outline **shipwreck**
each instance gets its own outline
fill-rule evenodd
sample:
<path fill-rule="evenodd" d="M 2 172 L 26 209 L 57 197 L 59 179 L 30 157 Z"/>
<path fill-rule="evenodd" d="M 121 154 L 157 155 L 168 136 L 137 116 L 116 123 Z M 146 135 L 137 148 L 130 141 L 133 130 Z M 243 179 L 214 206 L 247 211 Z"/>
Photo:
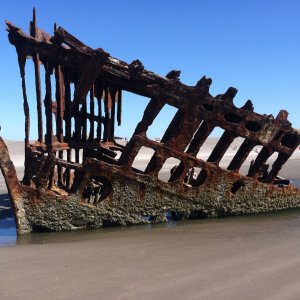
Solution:
<path fill-rule="evenodd" d="M 14 209 L 17 228 L 17 232 L 21 234 L 37 230 L 51 230 L 55 231 L 94 228 L 110 225 L 124 225 L 166 221 L 166 212 L 171 212 L 171 216 L 189 218 L 237 215 L 300 207 L 300 190 L 287 181 L 278 179 L 278 173 L 300 143 L 300 133 L 287 121 L 288 113 L 283 110 L 276 116 L 255 114 L 252 102 L 248 100 L 243 107 L 236 107 L 233 102 L 237 89 L 231 87 L 223 94 L 212 96 L 209 90 L 212 80 L 205 77 L 201 78 L 195 86 L 188 86 L 179 81 L 180 71 L 171 71 L 165 77 L 146 70 L 138 59 L 129 64 L 111 56 L 102 49 L 93 49 L 84 44 L 63 28 L 55 25 L 53 37 L 38 28 L 34 10 L 29 34 L 7 21 L 8 40 L 16 49 L 21 77 L 25 123 L 25 164 L 24 177 L 20 183 L 4 141 L 0 137 L 0 165 Z M 127 91 L 149 98 L 148 106 L 127 145 L 118 143 L 115 137 L 115 126 L 122 123 L 122 91 Z M 33 62 L 35 78 L 38 136 L 35 142 L 29 140 L 30 118 L 29 103 L 27 99 L 25 65 L 29 58 Z M 147 130 L 165 105 L 173 106 L 178 110 L 160 141 L 147 138 Z M 225 130 L 207 160 L 197 157 L 198 152 L 215 127 Z M 151 148 L 154 152 L 145 169 L 140 171 L 132 166 L 141 147 Z M 239 137 L 244 138 L 227 168 L 220 168 L 219 163 L 232 142 Z M 160 181 L 158 174 L 168 158 L 175 158 L 180 162 L 174 167 L 167 182 Z M 261 146 L 259 153 L 252 163 L 246 176 L 241 175 L 238 171 L 255 146 Z M 266 165 L 267 159 L 275 153 L 279 154 L 271 166 Z M 41 82 L 41 68 L 44 68 L 45 82 Z M 198 172 L 193 174 L 196 167 Z"/>

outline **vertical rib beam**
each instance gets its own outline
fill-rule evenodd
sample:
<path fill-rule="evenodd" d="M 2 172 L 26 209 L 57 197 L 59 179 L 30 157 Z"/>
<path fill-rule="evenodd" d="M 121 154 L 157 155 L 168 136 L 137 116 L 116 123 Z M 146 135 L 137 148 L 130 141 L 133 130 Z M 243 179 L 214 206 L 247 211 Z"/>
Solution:
<path fill-rule="evenodd" d="M 226 131 L 225 131 L 215 147 L 212 152 L 207 161 L 210 162 L 214 162 L 219 163 L 223 156 L 230 145 L 238 135 L 234 133 Z M 227 98 L 224 98 L 228 101 L 232 103 L 233 102 L 233 98 L 237 92 L 237 90 L 233 88 L 229 88 L 227 92 L 225 94 Z M 241 109 L 249 111 L 253 111 L 254 109 L 251 100 L 247 100 L 245 104 L 241 107 Z"/>
<path fill-rule="evenodd" d="M 117 92 L 116 99 L 117 97 L 117 118 L 118 126 L 122 125 L 121 124 L 122 118 L 122 91 L 120 88 Z"/>
<path fill-rule="evenodd" d="M 159 113 L 164 105 L 163 101 L 158 101 L 154 99 L 151 99 L 148 104 L 144 112 L 142 120 L 139 122 L 137 126 L 133 135 L 133 137 L 136 135 L 142 134 L 146 134 L 147 130 Z M 119 159 L 119 163 L 124 166 L 131 167 L 134 160 L 139 150 L 136 146 L 135 143 L 134 138 L 129 141 Z"/>
<path fill-rule="evenodd" d="M 82 121 L 79 109 L 80 104 L 77 97 L 74 97 L 74 109 L 73 113 L 75 121 L 75 139 L 76 141 L 80 141 L 81 139 L 81 121 Z M 77 80 L 75 80 L 74 83 L 74 87 L 75 91 L 74 94 L 78 93 L 77 92 Z"/>
<path fill-rule="evenodd" d="M 80 149 L 76 148 L 75 151 L 75 162 L 78 163 L 80 162 Z"/>
<path fill-rule="evenodd" d="M 266 147 L 263 147 L 252 165 L 250 167 L 247 176 L 254 177 L 258 174 L 263 164 L 265 164 L 268 159 L 274 152 L 274 150 L 272 150 Z"/>
<path fill-rule="evenodd" d="M 147 174 L 150 173 L 154 174 L 158 174 L 159 170 L 160 171 L 168 157 L 166 157 L 157 152 L 155 152 L 145 170 L 146 175 Z"/>
<path fill-rule="evenodd" d="M 235 155 L 232 160 L 227 169 L 229 170 L 233 170 L 237 171 L 239 170 L 251 151 L 256 144 L 256 143 L 253 142 L 247 139 L 245 139 Z M 247 100 L 245 104 L 241 107 L 241 109 L 252 112 L 254 111 L 254 107 L 251 100 Z"/>
<path fill-rule="evenodd" d="M 111 101 L 109 93 L 109 87 L 106 85 L 105 84 L 104 91 L 104 109 L 105 113 L 104 130 L 103 138 L 104 142 L 107 142 L 108 140 L 108 134 L 110 130 L 110 115 Z"/>
<path fill-rule="evenodd" d="M 52 68 L 48 62 L 46 62 L 45 67 L 45 75 L 46 89 L 46 93 L 44 103 L 45 107 L 46 119 L 46 138 L 45 138 L 47 145 L 48 143 L 49 150 L 52 150 L 53 135 L 52 116 L 52 97 L 51 92 L 52 94 L 51 87 L 51 80 Z"/>
<path fill-rule="evenodd" d="M 69 190 L 71 187 L 71 171 L 68 167 L 65 172 L 66 172 L 66 188 Z M 68 149 L 67 152 L 67 162 L 71 162 L 71 149 Z"/>
<path fill-rule="evenodd" d="M 35 73 L 35 82 L 36 92 L 37 108 L 38 128 L 38 141 L 42 144 L 44 140 L 43 135 L 43 126 L 42 107 L 42 96 L 41 91 L 40 72 L 40 65 L 39 56 L 36 52 L 34 55 L 33 53 L 33 58 Z"/>
<path fill-rule="evenodd" d="M 100 81 L 96 81 L 95 89 L 94 92 L 97 99 L 98 110 L 97 113 L 98 114 L 97 118 L 97 122 L 96 137 L 97 141 L 101 142 L 102 136 L 102 108 L 101 103 L 103 96 L 103 94 L 105 94 L 105 91 L 106 87 L 104 87 L 104 83 Z M 104 120 L 104 131 L 103 136 L 107 135 L 106 127 L 105 122 L 107 120 Z M 103 140 L 105 140 L 105 137 L 103 137 Z M 104 96 L 105 99 L 105 95 Z"/>
<path fill-rule="evenodd" d="M 70 143 L 71 137 L 71 115 L 70 111 L 71 107 L 71 95 L 70 82 L 70 78 L 68 70 L 64 73 L 65 91 L 65 111 L 64 115 L 65 119 L 65 140 Z M 69 168 L 68 167 L 65 171 L 65 184 L 67 189 L 70 189 L 71 185 L 71 172 Z M 67 149 L 67 162 L 71 162 L 71 149 Z"/>
<path fill-rule="evenodd" d="M 109 141 L 113 142 L 114 140 L 115 122 L 115 108 L 116 100 L 115 98 L 116 94 L 116 90 L 114 88 L 110 88 L 109 90 L 111 101 L 111 107 L 110 122 L 110 126 Z"/>
<path fill-rule="evenodd" d="M 29 140 L 30 124 L 30 115 L 28 102 L 27 97 L 26 89 L 25 72 L 25 66 L 26 56 L 24 57 L 19 59 L 20 70 L 22 82 L 23 102 L 24 113 L 25 117 L 25 146 L 26 148 L 29 144 Z"/>
<path fill-rule="evenodd" d="M 61 67 L 56 65 L 55 69 L 56 87 L 56 100 L 57 104 L 56 123 L 56 133 L 58 141 L 58 142 L 62 143 L 63 141 L 63 119 L 64 115 L 65 99 L 65 91 L 63 75 L 61 71 Z M 63 170 L 62 166 L 57 166 L 58 183 L 57 181 L 58 186 L 62 186 L 63 184 Z M 59 150 L 58 155 L 59 159 L 63 159 L 63 152 Z"/>
<path fill-rule="evenodd" d="M 196 132 L 186 152 L 196 157 L 201 147 L 212 131 L 213 131 L 214 127 L 206 121 L 203 121 Z"/>
<path fill-rule="evenodd" d="M 175 115 L 164 134 L 161 140 L 162 143 L 165 143 L 166 146 L 171 147 L 173 146 L 169 144 L 173 144 L 174 147 L 175 145 L 175 150 L 177 150 L 179 145 L 178 146 L 179 142 L 175 144 L 170 141 L 177 136 L 181 129 L 183 124 L 184 113 L 182 110 L 178 110 Z M 150 173 L 157 174 L 167 159 L 168 158 L 164 156 L 159 153 L 160 152 L 155 151 L 155 152 L 151 158 L 149 163 L 145 170 L 145 173 Z"/>
<path fill-rule="evenodd" d="M 57 133 L 56 131 L 57 138 L 59 142 L 63 142 L 63 119 L 64 115 L 65 99 L 65 89 L 64 84 L 63 75 L 61 71 L 61 67 L 56 65 L 55 69 L 56 87 L 56 97 L 57 107 L 56 128 Z"/>
<path fill-rule="evenodd" d="M 151 99 L 145 109 L 142 120 L 138 123 L 135 129 L 134 134 L 135 135 L 141 134 L 142 133 L 146 133 L 149 127 L 150 126 L 151 126 L 155 118 L 156 118 L 163 107 L 164 105 L 164 103 L 155 99 Z"/>
<path fill-rule="evenodd" d="M 234 140 L 237 136 L 236 134 L 229 132 L 225 131 L 217 143 L 212 152 L 207 160 L 207 162 L 213 162 L 219 164 L 220 161 L 224 155 L 226 151 L 230 145 Z"/>
<path fill-rule="evenodd" d="M 274 163 L 273 162 L 272 168 L 267 177 L 266 181 L 269 183 L 273 182 L 276 177 L 284 164 L 285 164 L 288 159 L 289 159 L 290 155 L 283 153 L 279 153 L 278 157 L 277 158 Z"/>
<path fill-rule="evenodd" d="M 68 142 L 70 142 L 71 136 L 71 94 L 70 81 L 68 71 L 66 71 L 64 75 L 65 94 L 65 110 L 64 114 L 65 122 L 65 140 Z"/>
<path fill-rule="evenodd" d="M 166 143 L 167 142 L 174 137 L 175 137 L 182 126 L 183 116 L 184 118 L 184 113 L 182 110 L 178 110 L 172 120 L 164 134 L 164 135 L 161 140 L 162 143 Z"/>
<path fill-rule="evenodd" d="M 79 99 L 83 100 L 81 99 L 83 98 L 75 96 L 78 92 L 78 82 L 77 77 L 74 81 L 74 103 L 75 107 L 74 109 L 75 127 L 75 141 L 77 141 L 77 142 L 81 140 L 81 128 L 82 118 L 79 109 L 80 104 Z M 77 146 L 75 149 L 75 162 L 78 163 L 79 163 L 80 159 L 80 150 Z"/>
<path fill-rule="evenodd" d="M 188 144 L 191 140 L 194 133 L 199 125 L 201 121 L 192 111 L 185 111 L 179 110 L 174 117 L 163 137 L 162 142 L 168 147 L 173 149 L 177 151 L 184 151 Z M 161 154 L 156 151 L 149 163 L 144 173 L 150 173 L 157 174 L 162 167 L 167 158 L 162 154 Z"/>
<path fill-rule="evenodd" d="M 53 115 L 52 108 L 52 100 L 51 79 L 51 75 L 53 71 L 53 69 L 49 62 L 46 62 L 45 67 L 45 74 L 46 90 L 45 101 L 44 99 L 46 118 L 46 136 L 45 140 L 47 145 L 48 152 L 49 154 L 47 155 L 56 156 L 53 152 L 53 130 L 52 113 Z M 53 188 L 53 169 L 52 166 L 48 173 L 49 177 L 49 188 Z"/>
<path fill-rule="evenodd" d="M 194 136 L 191 141 L 189 146 L 186 152 L 196 157 L 200 149 L 204 142 L 208 137 L 213 130 L 214 127 L 209 124 L 208 122 L 204 121 L 203 121 L 197 130 Z M 169 180 L 171 182 L 172 182 L 181 178 L 185 176 L 184 175 L 185 167 L 183 162 L 180 162 L 179 166 L 177 167 L 175 171 L 171 176 Z"/>
<path fill-rule="evenodd" d="M 98 112 L 97 111 L 98 116 L 97 127 L 97 141 L 101 142 L 101 141 L 102 135 L 101 137 L 102 129 L 102 111 L 101 100 L 102 102 L 101 98 L 97 98 Z M 104 127 L 105 129 L 105 126 Z"/>
<path fill-rule="evenodd" d="M 25 164 L 24 162 L 25 168 L 23 180 L 23 184 L 28 185 L 30 185 L 31 175 L 30 166 L 29 164 L 30 160 L 27 155 L 27 149 L 29 146 L 29 141 L 30 119 L 30 115 L 28 102 L 27 97 L 26 88 L 25 73 L 26 55 L 23 50 L 17 49 L 18 59 L 19 65 L 22 84 L 23 100 L 23 104 L 25 119 L 24 129 L 25 131 Z"/>
<path fill-rule="evenodd" d="M 82 105 L 82 112 L 81 117 L 82 115 L 82 141 L 84 141 L 84 143 L 87 139 L 87 101 L 85 98 Z"/>
<path fill-rule="evenodd" d="M 36 101 L 37 99 L 37 109 L 38 129 L 38 141 L 42 144 L 44 139 L 43 136 L 43 132 L 42 101 L 41 87 L 40 74 L 40 65 L 39 54 L 37 53 L 33 53 L 32 58 L 33 58 L 35 75 Z M 35 7 L 33 10 L 33 19 L 31 23 L 30 21 L 30 33 L 32 37 L 37 38 L 37 29 L 38 31 L 37 25 Z"/>
<path fill-rule="evenodd" d="M 247 139 L 245 139 L 235 155 L 232 160 L 227 169 L 229 170 L 233 170 L 237 171 L 239 170 L 253 148 L 253 147 L 257 144 Z"/>
<path fill-rule="evenodd" d="M 89 139 L 90 141 L 94 141 L 94 120 L 95 122 L 94 113 L 94 85 L 93 85 L 90 90 L 90 128 Z"/>

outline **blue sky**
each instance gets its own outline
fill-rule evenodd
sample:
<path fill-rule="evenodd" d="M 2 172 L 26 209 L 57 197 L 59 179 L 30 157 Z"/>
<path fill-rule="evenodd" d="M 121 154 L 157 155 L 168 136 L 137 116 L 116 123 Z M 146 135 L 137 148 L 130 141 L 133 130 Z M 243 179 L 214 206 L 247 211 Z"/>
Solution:
<path fill-rule="evenodd" d="M 256 112 L 277 115 L 280 109 L 289 110 L 289 119 L 295 128 L 300 128 L 300 1 L 292 0 L 254 0 L 250 1 L 236 0 L 156 1 L 137 0 L 101 1 L 66 1 L 62 0 L 42 1 L 24 0 L 14 1 L 0 0 L 2 27 L 0 31 L 0 89 L 0 99 L 1 103 L 0 116 L 1 134 L 4 138 L 21 140 L 24 136 L 24 120 L 22 103 L 21 84 L 15 50 L 8 42 L 4 21 L 8 19 L 27 32 L 32 15 L 33 6 L 37 8 L 38 26 L 52 34 L 55 21 L 90 46 L 96 48 L 101 47 L 113 56 L 128 62 L 138 58 L 148 70 L 164 75 L 173 69 L 181 70 L 181 82 L 192 86 L 204 75 L 213 79 L 211 91 L 213 95 L 225 92 L 229 86 L 236 87 L 239 91 L 235 99 L 235 104 L 240 107 L 248 99 L 252 99 Z M 130 136 L 137 122 L 141 119 L 147 99 L 129 94 L 124 94 L 124 122 L 121 128 L 117 128 L 117 135 Z M 35 99 L 31 62 L 28 61 L 27 73 L 28 81 L 28 91 L 32 120 L 31 138 L 36 138 L 36 122 Z M 162 135 L 167 123 L 174 114 L 174 109 L 166 108 L 150 128 L 149 137 L 158 137 Z"/>

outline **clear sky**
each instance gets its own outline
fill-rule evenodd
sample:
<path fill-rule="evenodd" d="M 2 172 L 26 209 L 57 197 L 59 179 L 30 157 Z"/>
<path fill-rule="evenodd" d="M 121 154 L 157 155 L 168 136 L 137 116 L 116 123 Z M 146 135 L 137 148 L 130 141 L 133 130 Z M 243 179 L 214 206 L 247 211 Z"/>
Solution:
<path fill-rule="evenodd" d="M 247 99 L 252 99 L 256 112 L 277 115 L 280 109 L 289 110 L 289 119 L 295 128 L 300 128 L 300 1 L 296 0 L 194 0 L 150 0 L 111 0 L 107 1 L 95 0 L 58 0 L 46 1 L 22 0 L 14 1 L 0 0 L 0 18 L 2 22 L 0 33 L 0 78 L 1 86 L 0 99 L 1 103 L 0 116 L 1 134 L 4 138 L 20 140 L 24 138 L 24 120 L 22 102 L 21 83 L 15 50 L 8 42 L 4 21 L 8 19 L 27 32 L 32 15 L 32 9 L 35 5 L 37 10 L 38 26 L 52 34 L 54 22 L 66 29 L 85 43 L 94 48 L 101 47 L 112 55 L 129 63 L 137 58 L 144 64 L 145 68 L 163 76 L 173 69 L 181 70 L 181 82 L 192 86 L 204 75 L 213 79 L 211 90 L 213 95 L 225 92 L 229 86 L 236 87 L 239 91 L 235 99 L 236 106 L 242 106 Z M 124 125 L 116 130 L 117 135 L 130 137 L 135 125 L 141 118 L 148 100 L 128 93 L 124 95 Z M 27 64 L 28 92 L 32 119 L 32 131 L 31 138 L 36 138 L 36 116 L 32 66 L 29 60 Z M 174 114 L 174 109 L 165 109 L 150 129 L 149 137 L 158 137 L 162 135 L 167 123 Z"/>

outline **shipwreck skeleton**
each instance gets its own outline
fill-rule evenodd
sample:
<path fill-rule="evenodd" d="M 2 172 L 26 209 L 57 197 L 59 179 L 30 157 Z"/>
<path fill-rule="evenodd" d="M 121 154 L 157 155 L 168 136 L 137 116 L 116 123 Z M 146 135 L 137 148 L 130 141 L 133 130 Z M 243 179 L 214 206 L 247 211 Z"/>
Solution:
<path fill-rule="evenodd" d="M 34 11 L 29 36 L 11 23 L 7 22 L 10 43 L 16 47 L 22 82 L 25 123 L 25 168 L 23 181 L 19 182 L 4 141 L 0 139 L 0 164 L 14 208 L 18 233 L 24 233 L 39 229 L 68 230 L 83 228 L 97 228 L 104 225 L 117 224 L 122 225 L 165 221 L 167 211 L 187 217 L 234 215 L 274 210 L 300 206 L 300 191 L 290 183 L 285 189 L 274 185 L 279 171 L 300 143 L 300 136 L 287 119 L 288 113 L 281 110 L 277 117 L 256 114 L 249 99 L 241 109 L 232 104 L 237 90 L 231 87 L 225 93 L 214 97 L 209 92 L 211 79 L 204 77 L 194 86 L 187 86 L 179 81 L 180 71 L 171 71 L 164 77 L 146 70 L 140 61 L 136 60 L 129 64 L 112 57 L 102 49 L 92 49 L 81 42 L 61 27 L 54 27 L 53 37 L 38 28 Z M 125 90 L 150 99 L 143 116 L 126 146 L 117 143 L 114 136 L 116 120 L 120 126 L 122 113 L 122 93 Z M 27 58 L 31 58 L 34 64 L 38 130 L 38 138 L 32 144 L 29 139 L 30 115 L 26 91 L 25 66 Z M 147 130 L 166 104 L 176 107 L 177 112 L 160 141 L 152 140 L 147 137 Z M 197 156 L 199 150 L 215 127 L 220 127 L 225 130 L 206 162 Z M 132 165 L 141 147 L 151 148 L 155 151 L 144 171 L 137 170 Z M 237 137 L 244 137 L 243 141 L 226 170 L 221 168 L 219 164 L 227 149 Z M 168 182 L 162 182 L 157 176 L 168 158 L 175 158 L 181 162 L 173 170 Z M 240 175 L 239 170 L 251 151 L 258 145 L 263 146 L 251 165 L 247 176 Z M 40 70 L 42 64 L 45 70 L 45 96 L 43 100 Z M 270 156 L 278 152 L 277 158 L 268 170 L 265 164 Z M 191 175 L 195 167 L 201 170 L 196 177 Z M 116 159 L 118 150 L 122 154 Z"/>

